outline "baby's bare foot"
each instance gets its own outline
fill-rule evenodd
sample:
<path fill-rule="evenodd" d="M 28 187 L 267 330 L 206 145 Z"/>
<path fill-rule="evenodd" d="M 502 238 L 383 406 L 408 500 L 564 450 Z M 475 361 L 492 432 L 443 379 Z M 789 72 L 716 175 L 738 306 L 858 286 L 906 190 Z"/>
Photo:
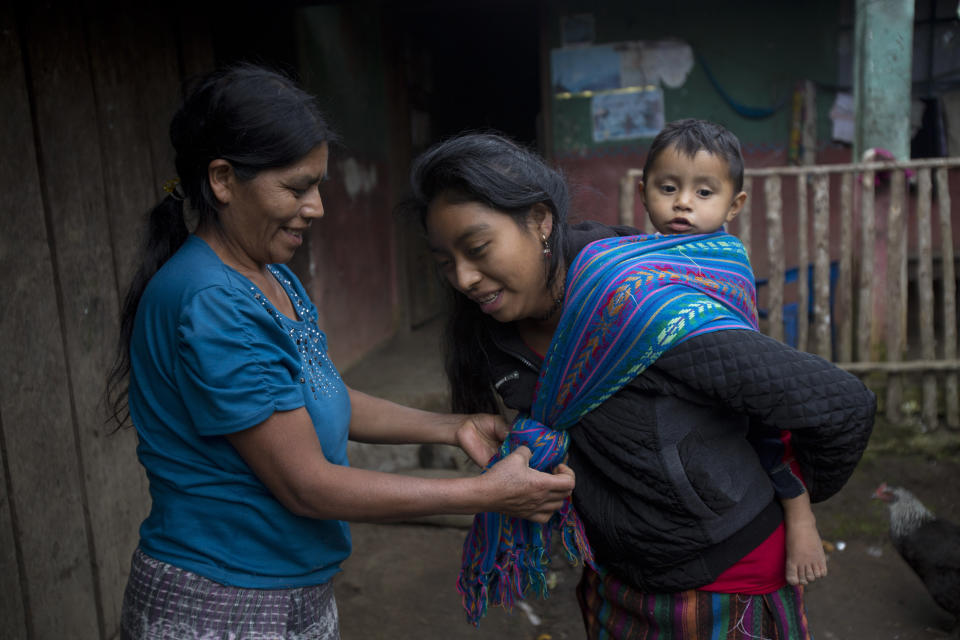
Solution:
<path fill-rule="evenodd" d="M 815 521 L 810 521 L 788 523 L 786 529 L 786 578 L 789 585 L 805 585 L 827 575 L 826 559 L 822 542 L 816 527 Z"/>

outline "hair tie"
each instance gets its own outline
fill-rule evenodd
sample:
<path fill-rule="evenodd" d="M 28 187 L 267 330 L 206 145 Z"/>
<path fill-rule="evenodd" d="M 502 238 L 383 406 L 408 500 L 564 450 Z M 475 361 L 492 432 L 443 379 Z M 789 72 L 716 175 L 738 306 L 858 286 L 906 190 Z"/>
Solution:
<path fill-rule="evenodd" d="M 179 178 L 174 178 L 169 180 L 164 184 L 163 189 L 170 197 L 177 201 L 182 201 L 186 198 L 181 187 Z"/>

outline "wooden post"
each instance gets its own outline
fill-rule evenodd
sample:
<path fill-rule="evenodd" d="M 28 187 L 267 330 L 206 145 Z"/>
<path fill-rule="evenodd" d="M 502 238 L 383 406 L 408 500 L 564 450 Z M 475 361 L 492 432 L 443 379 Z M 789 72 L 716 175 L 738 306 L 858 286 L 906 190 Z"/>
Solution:
<path fill-rule="evenodd" d="M 743 189 L 747 196 L 743 207 L 737 219 L 737 227 L 738 235 L 746 250 L 749 258 L 751 255 L 751 243 L 752 239 L 751 230 L 752 202 L 753 191 L 752 193 L 753 182 L 752 177 L 748 176 L 744 178 Z"/>
<path fill-rule="evenodd" d="M 815 263 L 814 330 L 814 353 L 826 359 L 832 359 L 832 340 L 831 329 L 833 321 L 830 305 L 830 262 L 829 239 L 829 174 L 817 174 L 814 179 L 814 242 L 815 250 L 814 259 Z"/>
<path fill-rule="evenodd" d="M 906 186 L 906 174 L 904 170 L 897 170 L 897 173 L 904 173 L 903 185 L 899 187 L 901 191 L 898 197 L 902 212 L 902 228 L 897 237 L 899 244 L 899 254 L 901 258 L 899 265 L 900 287 L 900 355 L 901 361 L 907 353 L 909 340 L 908 333 L 908 316 L 907 309 L 909 304 L 908 271 L 908 264 L 909 260 L 908 245 L 910 210 L 910 203 L 907 197 Z M 891 197 L 897 196 L 896 186 L 891 184 Z"/>
<path fill-rule="evenodd" d="M 902 271 L 906 261 L 906 256 L 901 238 L 906 236 L 906 230 L 904 210 L 905 178 L 903 169 L 895 169 L 890 171 L 891 177 L 890 199 L 888 212 L 887 245 L 888 259 L 885 303 L 886 357 L 887 362 L 901 362 L 903 353 L 903 314 L 901 310 L 905 305 L 905 293 L 902 287 Z M 902 402 L 902 383 L 901 376 L 897 374 L 890 374 L 887 381 L 886 414 L 891 423 L 900 420 L 900 406 Z"/>
<path fill-rule="evenodd" d="M 862 174 L 860 245 L 861 261 L 857 280 L 859 289 L 858 298 L 857 331 L 857 360 L 864 361 L 872 360 L 871 346 L 875 320 L 873 310 L 872 284 L 873 280 L 872 276 L 875 268 L 874 260 L 875 194 L 875 171 L 866 171 Z"/>
<path fill-rule="evenodd" d="M 935 356 L 934 311 L 931 242 L 931 170 L 925 168 L 918 171 L 917 220 L 918 245 L 917 249 L 918 261 L 919 329 L 921 344 L 921 355 L 924 360 L 933 360 Z M 922 417 L 924 426 L 929 429 L 936 428 L 938 421 L 936 375 L 930 371 L 923 374 L 922 389 Z"/>
<path fill-rule="evenodd" d="M 809 350 L 808 341 L 809 278 L 808 273 L 809 256 L 808 251 L 808 203 L 807 174 L 799 173 L 796 180 L 797 192 L 797 240 L 798 248 L 797 271 L 797 349 L 805 351 Z"/>
<path fill-rule="evenodd" d="M 852 291 L 852 266 L 853 244 L 852 231 L 853 191 L 852 187 L 853 177 L 852 173 L 844 172 L 842 176 L 841 191 L 841 226 L 839 271 L 835 295 L 834 324 L 839 324 L 837 334 L 837 359 L 842 362 L 848 362 L 852 360 L 852 352 L 853 318 L 851 305 Z"/>
<path fill-rule="evenodd" d="M 772 338 L 783 341 L 783 302 L 784 268 L 782 229 L 782 204 L 781 179 L 778 175 L 767 176 L 764 184 L 766 205 L 769 269 L 768 286 L 769 296 L 768 305 L 769 309 L 768 320 L 769 324 L 768 333 Z"/>
<path fill-rule="evenodd" d="M 953 236 L 951 224 L 951 202 L 949 190 L 948 170 L 945 166 L 937 169 L 936 177 L 938 210 L 940 225 L 942 271 L 941 276 L 943 307 L 943 359 L 950 360 L 957 358 L 957 313 L 955 289 L 954 251 L 952 241 Z M 958 376 L 955 371 L 945 375 L 946 424 L 951 428 L 960 428 L 960 391 L 958 391 Z"/>
<path fill-rule="evenodd" d="M 854 111 L 857 115 L 854 129 L 853 158 L 861 158 L 865 151 L 872 148 L 884 148 L 889 150 L 897 160 L 907 160 L 910 154 L 910 128 L 905 125 L 910 115 L 911 91 L 911 72 L 913 44 L 915 0 L 854 0 L 853 54 L 853 82 Z"/>

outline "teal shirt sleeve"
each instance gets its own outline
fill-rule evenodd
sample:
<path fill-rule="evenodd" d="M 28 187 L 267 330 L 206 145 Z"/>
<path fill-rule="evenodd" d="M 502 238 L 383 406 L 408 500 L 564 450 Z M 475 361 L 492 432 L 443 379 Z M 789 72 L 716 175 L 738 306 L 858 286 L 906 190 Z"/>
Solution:
<path fill-rule="evenodd" d="M 183 400 L 198 433 L 207 436 L 233 433 L 259 424 L 276 412 L 292 410 L 304 406 L 304 397 L 298 380 L 300 361 L 295 345 L 278 321 L 250 296 L 236 289 L 223 286 L 211 286 L 198 291 L 183 307 L 178 323 L 176 378 Z"/>

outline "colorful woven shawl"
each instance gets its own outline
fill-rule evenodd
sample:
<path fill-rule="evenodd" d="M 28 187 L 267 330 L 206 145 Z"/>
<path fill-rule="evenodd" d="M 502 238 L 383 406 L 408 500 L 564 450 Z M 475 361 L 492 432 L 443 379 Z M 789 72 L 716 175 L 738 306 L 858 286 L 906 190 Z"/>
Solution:
<path fill-rule="evenodd" d="M 547 472 L 564 460 L 570 440 L 566 430 L 632 380 L 672 345 L 700 333 L 725 329 L 757 329 L 754 277 L 741 241 L 721 230 L 712 234 L 679 236 L 644 235 L 610 238 L 591 243 L 579 253 L 567 276 L 563 311 L 540 372 L 535 398 L 529 415 L 519 414 L 498 454 L 488 463 L 487 469 L 522 444 L 532 449 L 530 466 Z M 490 604 L 510 607 L 530 589 L 542 597 L 548 596 L 545 575 L 553 530 L 561 532 L 564 551 L 571 562 L 583 561 L 595 567 L 592 551 L 569 498 L 546 525 L 494 513 L 478 514 L 465 541 L 458 587 L 469 622 L 477 626 Z"/>

